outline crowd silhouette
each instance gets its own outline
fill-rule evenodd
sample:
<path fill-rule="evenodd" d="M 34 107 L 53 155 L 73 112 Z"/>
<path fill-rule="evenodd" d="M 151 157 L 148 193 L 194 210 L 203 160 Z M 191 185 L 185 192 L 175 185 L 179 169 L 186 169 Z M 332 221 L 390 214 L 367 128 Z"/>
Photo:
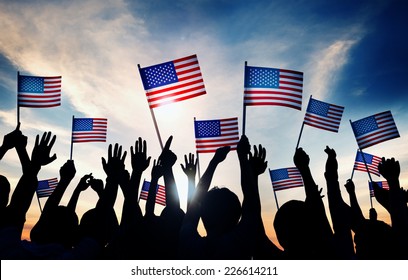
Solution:
<path fill-rule="evenodd" d="M 240 168 L 241 188 L 243 197 L 242 204 L 236 194 L 227 188 L 211 187 L 215 171 L 231 151 L 229 146 L 218 148 L 201 177 L 196 183 L 197 159 L 192 153 L 184 156 L 184 164 L 180 165 L 187 178 L 188 189 L 187 208 L 185 212 L 180 208 L 180 201 L 173 169 L 178 157 L 171 149 L 172 137 L 168 139 L 160 155 L 152 164 L 150 186 L 156 186 L 159 180 L 163 177 L 167 204 L 159 216 L 155 215 L 156 187 L 150 187 L 144 211 L 140 207 L 139 198 L 142 175 L 151 163 L 146 141 L 139 137 L 130 149 L 131 173 L 125 167 L 126 152 L 119 144 L 109 145 L 107 157 L 102 157 L 102 167 L 106 175 L 106 181 L 94 178 L 90 172 L 81 178 L 66 206 L 61 205 L 61 199 L 77 173 L 73 159 L 68 161 L 60 168 L 58 185 L 48 198 L 38 220 L 30 231 L 30 242 L 21 238 L 27 212 L 37 189 L 39 171 L 57 158 L 51 151 L 57 138 L 49 131 L 37 136 L 30 156 L 26 149 L 28 138 L 21 132 L 19 124 L 15 130 L 5 135 L 0 150 L 0 161 L 10 149 L 15 149 L 21 162 L 22 175 L 14 189 L 7 178 L 0 174 L 0 259 L 94 259 L 143 259 L 230 260 L 234 259 L 293 260 L 339 260 L 408 259 L 408 194 L 399 186 L 400 165 L 394 158 L 382 160 L 378 167 L 381 174 L 389 183 L 389 191 L 374 184 L 374 194 L 379 204 L 387 210 L 391 219 L 391 225 L 379 220 L 375 208 L 370 208 L 369 219 L 365 218 L 358 202 L 353 181 L 349 179 L 344 186 L 349 198 L 349 204 L 343 200 L 338 176 L 338 166 L 335 149 L 325 146 L 327 158 L 324 175 L 326 183 L 329 214 L 325 211 L 323 188 L 319 188 L 315 182 L 309 167 L 310 157 L 302 148 L 297 148 L 292 160 L 304 179 L 305 201 L 291 200 L 285 203 L 277 210 L 273 224 L 280 247 L 273 243 L 266 234 L 261 214 L 261 199 L 259 193 L 258 178 L 267 169 L 266 150 L 262 145 L 251 145 L 246 135 L 241 136 L 236 151 Z M 98 200 L 94 208 L 90 209 L 79 218 L 76 209 L 81 193 L 90 187 L 97 194 Z M 114 209 L 119 188 L 124 197 L 120 222 Z M 203 236 L 198 232 L 198 225 L 201 218 L 207 235 Z"/>

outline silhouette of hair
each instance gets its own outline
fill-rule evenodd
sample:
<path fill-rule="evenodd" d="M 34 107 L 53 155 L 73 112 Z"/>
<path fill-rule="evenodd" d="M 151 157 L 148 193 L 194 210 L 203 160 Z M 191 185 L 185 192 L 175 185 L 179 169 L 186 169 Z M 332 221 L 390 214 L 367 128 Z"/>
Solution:
<path fill-rule="evenodd" d="M 71 248 L 76 240 L 77 233 L 78 227 L 78 218 L 75 212 L 70 210 L 65 206 L 59 206 L 54 209 L 41 217 L 37 224 L 33 228 L 30 233 L 30 237 L 32 241 L 40 244 L 55 243 L 63 244 L 62 245 L 67 248 Z"/>
<path fill-rule="evenodd" d="M 236 194 L 226 188 L 221 188 L 215 187 L 206 193 L 203 199 L 201 206 L 201 217 L 208 234 L 209 231 L 215 230 L 224 232 L 230 230 L 237 225 L 241 215 L 241 205 L 239 200 Z"/>

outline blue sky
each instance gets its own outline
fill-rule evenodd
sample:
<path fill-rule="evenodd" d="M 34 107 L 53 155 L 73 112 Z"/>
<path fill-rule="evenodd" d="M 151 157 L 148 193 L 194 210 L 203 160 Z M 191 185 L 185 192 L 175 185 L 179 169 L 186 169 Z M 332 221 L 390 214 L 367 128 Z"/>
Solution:
<path fill-rule="evenodd" d="M 108 143 L 75 144 L 73 157 L 77 168 L 77 174 L 62 201 L 66 204 L 80 177 L 91 172 L 98 178 L 105 179 L 100 158 L 107 155 L 107 144 L 119 142 L 128 150 L 139 135 L 148 141 L 148 152 L 154 159 L 159 155 L 160 149 L 136 64 L 144 67 L 197 53 L 207 92 L 205 96 L 154 109 L 162 137 L 174 136 L 172 147 L 179 159 L 174 168 L 181 198 L 185 202 L 186 179 L 178 164 L 183 162 L 183 155 L 195 151 L 194 142 L 193 118 L 206 119 L 237 117 L 242 121 L 243 63 L 248 60 L 248 65 L 290 69 L 305 72 L 302 112 L 282 107 L 251 107 L 247 109 L 246 131 L 251 143 L 264 145 L 267 150 L 268 167 L 272 169 L 293 166 L 292 158 L 309 97 L 346 107 L 338 134 L 305 126 L 300 144 L 311 157 L 311 168 L 317 182 L 326 192 L 323 173 L 326 156 L 323 150 L 327 144 L 337 150 L 341 186 L 350 177 L 357 146 L 349 122 L 390 109 L 402 137 L 367 148 L 366 152 L 385 157 L 395 157 L 400 161 L 402 186 L 408 184 L 408 152 L 406 148 L 408 87 L 406 83 L 408 59 L 407 16 L 408 4 L 403 1 L 215 1 L 211 0 L 187 1 L 129 1 L 117 0 L 103 1 L 91 0 L 87 1 L 0 1 L 0 99 L 0 126 L 3 135 L 14 129 L 16 122 L 16 71 L 30 75 L 62 75 L 62 106 L 51 109 L 21 109 L 21 129 L 29 138 L 29 150 L 33 145 L 35 135 L 50 130 L 58 136 L 54 148 L 59 158 L 40 172 L 39 179 L 59 177 L 58 170 L 69 157 L 72 114 L 78 117 L 108 117 Z M 213 185 L 229 187 L 240 195 L 237 156 L 232 152 L 215 173 Z M 266 171 L 260 179 L 263 216 L 268 233 L 273 239 L 274 233 L 272 223 L 276 208 L 269 176 Z M 21 173 L 18 161 L 14 152 L 10 152 L 0 163 L 1 172 L 15 185 Z M 354 176 L 359 200 L 366 215 L 370 206 L 366 174 L 357 171 Z M 94 205 L 97 199 L 90 190 L 82 194 L 78 209 L 79 215 Z M 280 204 L 290 199 L 305 199 L 301 188 L 276 193 Z M 39 214 L 38 204 L 34 199 L 28 215 L 27 224 L 35 222 Z M 201 169 L 205 168 L 212 155 L 200 155 Z M 381 219 L 388 220 L 388 216 L 379 205 L 374 202 Z M 116 209 L 120 215 L 122 198 L 119 194 Z M 143 176 L 150 180 L 150 167 Z M 343 197 L 348 202 L 347 192 L 343 189 Z"/>

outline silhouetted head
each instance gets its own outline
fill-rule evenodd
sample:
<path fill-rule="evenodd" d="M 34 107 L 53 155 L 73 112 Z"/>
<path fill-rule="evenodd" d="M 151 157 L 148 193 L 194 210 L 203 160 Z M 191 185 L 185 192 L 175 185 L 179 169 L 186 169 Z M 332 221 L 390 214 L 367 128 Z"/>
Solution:
<path fill-rule="evenodd" d="M 2 175 L 0 175 L 0 206 L 1 208 L 5 208 L 7 205 L 9 200 L 10 188 L 10 184 L 6 177 Z"/>
<path fill-rule="evenodd" d="M 395 259 L 399 257 L 396 254 L 397 249 L 395 246 L 392 230 L 391 226 L 382 221 L 374 220 L 365 220 L 364 223 L 356 233 L 355 232 L 354 240 L 356 251 L 356 255 L 358 259 L 366 260 L 369 259 Z"/>
<path fill-rule="evenodd" d="M 278 210 L 275 216 L 274 223 L 274 228 L 279 242 L 286 252 L 294 257 L 305 252 L 304 252 L 312 242 L 313 234 L 313 229 L 311 228 L 309 211 L 304 201 L 292 200 L 282 205 Z"/>
<path fill-rule="evenodd" d="M 58 206 L 40 217 L 40 219 L 37 223 L 32 229 L 30 233 L 30 237 L 32 241 L 40 244 L 57 243 L 61 244 L 67 248 L 71 248 L 74 244 L 78 228 L 78 218 L 75 212 L 71 210 L 65 206 Z"/>
<path fill-rule="evenodd" d="M 201 217 L 205 228 L 208 234 L 215 233 L 220 233 L 225 232 L 230 230 L 237 225 L 241 215 L 241 205 L 239 200 L 236 194 L 226 188 L 219 188 L 215 187 L 206 193 L 203 199 L 201 206 Z"/>
<path fill-rule="evenodd" d="M 110 211 L 101 211 L 96 208 L 93 208 L 84 213 L 81 219 L 79 227 L 79 237 L 90 237 L 95 239 L 104 245 L 108 243 L 112 238 L 113 234 L 117 231 L 119 227 L 119 223 L 116 216 L 114 210 Z"/>

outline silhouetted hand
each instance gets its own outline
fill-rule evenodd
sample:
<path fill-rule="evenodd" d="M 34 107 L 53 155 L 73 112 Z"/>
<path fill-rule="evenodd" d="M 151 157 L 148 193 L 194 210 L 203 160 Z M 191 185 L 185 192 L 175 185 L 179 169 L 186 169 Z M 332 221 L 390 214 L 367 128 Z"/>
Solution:
<path fill-rule="evenodd" d="M 213 158 L 212 161 L 217 164 L 222 162 L 223 161 L 224 161 L 231 148 L 229 147 L 231 146 L 225 146 L 217 149 Z"/>
<path fill-rule="evenodd" d="M 102 162 L 103 168 L 105 172 L 108 177 L 113 178 L 119 180 L 122 172 L 125 167 L 124 161 L 125 161 L 126 156 L 127 152 L 125 151 L 122 156 L 122 146 L 120 146 L 116 142 L 113 153 L 112 150 L 112 144 L 109 145 L 108 150 L 108 160 L 102 157 Z"/>
<path fill-rule="evenodd" d="M 338 180 L 338 174 L 337 172 L 338 168 L 338 164 L 336 158 L 336 154 L 335 150 L 330 148 L 327 145 L 326 148 L 324 151 L 327 153 L 328 157 L 326 163 L 326 170 L 324 175 L 325 175 L 326 180 Z"/>
<path fill-rule="evenodd" d="M 90 185 L 93 178 L 92 173 L 85 175 L 80 179 L 80 180 L 77 186 L 77 188 L 81 191 L 85 191 Z"/>
<path fill-rule="evenodd" d="M 17 138 L 22 135 L 21 131 L 20 130 L 20 123 L 18 123 L 18 124 L 15 130 L 14 130 L 3 137 L 3 144 L 2 142 L 1 148 L 4 149 L 4 153 L 5 152 L 15 147 L 16 141 Z"/>
<path fill-rule="evenodd" d="M 349 178 L 346 182 L 346 184 L 344 185 L 346 189 L 349 194 L 355 193 L 355 186 L 352 180 L 350 179 Z"/>
<path fill-rule="evenodd" d="M 248 139 L 246 135 L 242 135 L 237 145 L 237 153 L 239 157 L 242 157 L 247 158 L 247 157 L 250 153 L 250 151 L 251 147 Z"/>
<path fill-rule="evenodd" d="M 257 176 L 265 172 L 265 171 L 267 167 L 266 155 L 266 149 L 261 145 L 260 144 L 258 149 L 256 145 L 254 145 L 254 154 L 253 156 L 251 152 L 249 155 L 249 161 L 252 169 L 255 175 Z"/>
<path fill-rule="evenodd" d="M 74 177 L 76 173 L 75 165 L 73 160 L 67 160 L 67 161 L 60 169 L 60 174 L 61 180 L 64 179 L 71 181 Z"/>
<path fill-rule="evenodd" d="M 170 168 L 174 165 L 177 160 L 177 156 L 170 150 L 170 147 L 173 137 L 174 136 L 170 136 L 166 142 L 165 146 L 162 151 L 161 156 L 160 154 L 159 159 L 160 161 L 162 166 L 166 169 Z"/>
<path fill-rule="evenodd" d="M 89 181 L 91 189 L 92 189 L 97 193 L 99 197 L 102 195 L 104 187 L 103 181 L 100 179 L 91 178 Z"/>
<path fill-rule="evenodd" d="M 183 171 L 187 176 L 187 177 L 191 178 L 189 177 L 195 178 L 197 167 L 197 160 L 198 159 L 194 160 L 195 155 L 191 153 L 189 153 L 188 159 L 186 154 L 185 156 L 184 154 L 185 164 L 186 165 L 180 164 Z"/>
<path fill-rule="evenodd" d="M 301 171 L 309 167 L 310 158 L 302 148 L 298 148 L 295 153 L 294 158 L 293 158 L 295 166 Z"/>
<path fill-rule="evenodd" d="M 381 175 L 389 181 L 395 181 L 399 179 L 400 171 L 400 167 L 399 162 L 394 159 L 395 158 L 388 159 L 386 160 L 383 156 L 381 163 L 379 164 L 378 169 Z"/>
<path fill-rule="evenodd" d="M 140 136 L 135 142 L 135 148 L 133 149 L 132 145 L 131 148 L 131 162 L 133 171 L 135 171 L 141 173 L 145 170 L 146 170 L 150 163 L 151 157 L 147 157 L 147 145 L 145 140 L 141 141 L 143 140 Z"/>
<path fill-rule="evenodd" d="M 154 160 L 152 168 L 151 173 L 152 178 L 158 179 L 164 175 L 164 170 L 162 165 L 161 164 L 160 160 Z"/>
<path fill-rule="evenodd" d="M 53 156 L 50 156 L 50 152 L 54 144 L 56 139 L 56 138 L 55 134 L 51 139 L 51 132 L 44 132 L 41 138 L 41 140 L 39 139 L 39 135 L 36 136 L 35 145 L 32 152 L 31 160 L 34 165 L 38 168 L 41 168 L 41 166 L 44 166 L 54 161 L 57 157 L 55 153 Z"/>

